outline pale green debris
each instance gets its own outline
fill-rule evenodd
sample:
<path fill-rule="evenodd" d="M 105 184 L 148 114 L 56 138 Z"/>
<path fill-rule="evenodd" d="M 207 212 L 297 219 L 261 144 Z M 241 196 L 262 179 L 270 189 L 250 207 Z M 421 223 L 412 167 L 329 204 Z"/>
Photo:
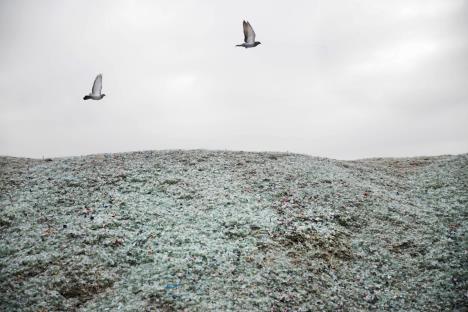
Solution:
<path fill-rule="evenodd" d="M 40 160 L 0 157 L 0 311 L 167 311 L 187 309 L 191 311 L 302 311 L 335 310 L 462 311 L 467 305 L 467 273 L 468 155 L 351 161 L 341 161 L 283 153 L 216 152 L 198 150 L 145 152 Z"/>

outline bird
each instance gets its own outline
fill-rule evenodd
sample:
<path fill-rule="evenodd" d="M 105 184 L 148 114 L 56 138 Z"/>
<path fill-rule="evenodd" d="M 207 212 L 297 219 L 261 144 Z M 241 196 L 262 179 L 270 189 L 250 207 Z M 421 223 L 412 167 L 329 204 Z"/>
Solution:
<path fill-rule="evenodd" d="M 256 47 L 258 45 L 262 43 L 254 40 L 256 35 L 252 27 L 249 22 L 244 20 L 243 22 L 244 42 L 243 44 L 235 45 L 239 47 L 250 48 Z"/>
<path fill-rule="evenodd" d="M 92 91 L 90 94 L 83 97 L 83 100 L 89 100 L 87 99 L 97 100 L 101 100 L 105 95 L 106 94 L 101 94 L 102 86 L 102 74 L 99 74 L 95 79 L 93 84 Z"/>

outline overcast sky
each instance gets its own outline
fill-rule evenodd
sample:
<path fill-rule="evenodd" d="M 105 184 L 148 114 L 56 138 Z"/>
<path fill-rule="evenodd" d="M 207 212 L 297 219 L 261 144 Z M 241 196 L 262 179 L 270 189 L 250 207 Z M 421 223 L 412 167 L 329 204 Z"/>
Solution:
<path fill-rule="evenodd" d="M 0 155 L 43 157 L 81 155 L 95 153 L 161 149 L 192 149 L 197 148 L 260 151 L 286 151 L 343 159 L 384 156 L 406 156 L 468 153 L 468 0 L 310 0 L 298 1 L 246 0 L 230 1 L 208 0 L 70 1 L 0 0 Z M 242 19 L 250 20 L 262 44 L 253 49 L 235 48 L 243 40 Z M 107 95 L 102 101 L 83 101 L 82 97 L 89 92 L 97 73 L 103 73 L 103 92 Z"/>

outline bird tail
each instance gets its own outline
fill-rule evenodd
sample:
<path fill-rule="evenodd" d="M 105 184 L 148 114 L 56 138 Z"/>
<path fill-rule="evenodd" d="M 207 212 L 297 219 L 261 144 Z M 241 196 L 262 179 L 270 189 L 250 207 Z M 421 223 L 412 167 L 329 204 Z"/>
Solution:
<path fill-rule="evenodd" d="M 91 97 L 87 95 L 83 97 L 83 100 L 87 100 L 91 98 Z"/>

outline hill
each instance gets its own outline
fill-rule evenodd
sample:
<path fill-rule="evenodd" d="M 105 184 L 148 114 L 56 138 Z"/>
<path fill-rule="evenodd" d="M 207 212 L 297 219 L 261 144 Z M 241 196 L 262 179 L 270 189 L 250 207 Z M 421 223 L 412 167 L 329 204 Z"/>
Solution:
<path fill-rule="evenodd" d="M 170 311 L 175 310 L 218 311 L 418 310 L 422 311 L 463 310 L 468 306 L 467 275 L 468 154 L 451 156 L 342 161 L 292 154 L 274 153 L 195 151 L 153 151 L 38 160 L 0 156 L 0 311 Z"/>

